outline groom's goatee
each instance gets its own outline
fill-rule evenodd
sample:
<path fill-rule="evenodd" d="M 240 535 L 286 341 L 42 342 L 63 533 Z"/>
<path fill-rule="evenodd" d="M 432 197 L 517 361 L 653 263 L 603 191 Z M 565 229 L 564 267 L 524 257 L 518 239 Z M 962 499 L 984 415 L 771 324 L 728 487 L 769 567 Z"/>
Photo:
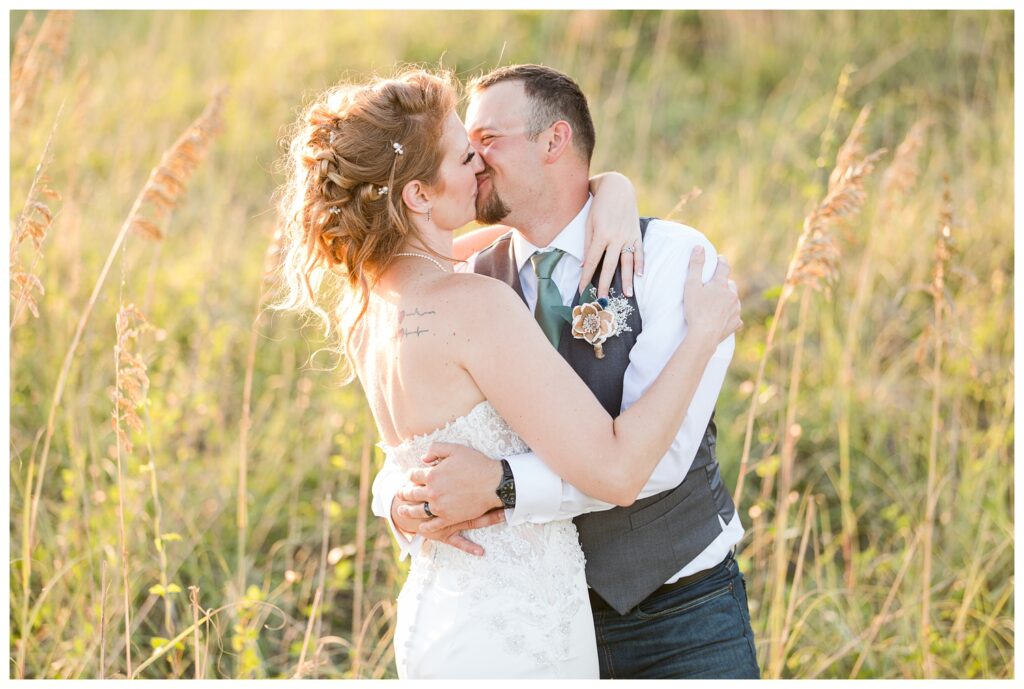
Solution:
<path fill-rule="evenodd" d="M 492 181 L 491 192 L 484 198 L 478 196 L 476 206 L 477 221 L 483 224 L 495 224 L 499 223 L 503 220 L 511 213 L 511 209 L 504 202 L 494 187 Z"/>

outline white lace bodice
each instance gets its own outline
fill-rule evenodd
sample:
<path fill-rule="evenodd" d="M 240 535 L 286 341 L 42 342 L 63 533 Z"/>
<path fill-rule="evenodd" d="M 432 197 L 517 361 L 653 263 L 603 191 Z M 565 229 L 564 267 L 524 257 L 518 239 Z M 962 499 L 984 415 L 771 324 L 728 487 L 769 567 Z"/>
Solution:
<path fill-rule="evenodd" d="M 422 467 L 420 460 L 430 443 L 436 441 L 466 445 L 490 457 L 499 459 L 506 456 L 528 452 L 529 448 L 504 420 L 486 399 L 472 408 L 468 413 L 429 433 L 413 437 L 397 446 L 379 445 L 386 455 L 388 461 L 394 461 L 402 470 Z"/>
<path fill-rule="evenodd" d="M 472 616 L 474 626 L 478 625 L 508 652 L 541 666 L 555 666 L 570 653 L 570 623 L 587 601 L 585 587 L 581 588 L 584 558 L 573 522 L 565 520 L 542 524 L 499 525 L 465 532 L 466 537 L 483 547 L 486 555 L 478 558 L 448 545 L 427 541 L 413 557 L 409 577 L 399 599 L 401 623 L 408 627 L 403 635 L 409 645 L 421 638 L 425 627 L 435 628 L 439 621 L 419 619 L 419 605 L 408 598 L 420 601 L 442 590 L 447 595 L 457 594 L 460 609 Z M 423 466 L 419 461 L 432 441 L 463 444 L 495 459 L 526 452 L 530 449 L 486 400 L 465 415 L 428 434 L 418 436 L 393 447 L 381 444 L 387 459 L 403 470 Z"/>

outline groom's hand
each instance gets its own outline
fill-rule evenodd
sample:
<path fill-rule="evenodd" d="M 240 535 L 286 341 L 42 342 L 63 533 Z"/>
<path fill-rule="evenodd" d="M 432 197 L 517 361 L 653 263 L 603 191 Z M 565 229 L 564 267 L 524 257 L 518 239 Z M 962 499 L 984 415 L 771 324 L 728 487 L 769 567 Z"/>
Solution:
<path fill-rule="evenodd" d="M 476 556 L 484 556 L 484 550 L 481 546 L 469 540 L 462 532 L 494 525 L 505 522 L 505 514 L 504 509 L 494 509 L 475 519 L 452 524 L 441 518 L 430 519 L 422 522 L 418 532 L 422 537 L 444 543 Z"/>
<path fill-rule="evenodd" d="M 398 491 L 397 498 L 412 503 L 429 503 L 431 512 L 451 524 L 472 520 L 502 505 L 495 492 L 502 478 L 501 464 L 470 448 L 462 445 L 434 442 L 427 448 L 427 453 L 421 460 L 425 464 L 424 468 L 412 470 L 409 474 L 410 482 Z"/>
<path fill-rule="evenodd" d="M 504 509 L 497 509 L 471 520 L 453 523 L 438 517 L 430 518 L 423 509 L 423 503 L 405 501 L 396 496 L 392 504 L 392 518 L 398 528 L 409 535 L 417 533 L 424 538 L 441 542 L 476 556 L 484 556 L 484 549 L 464 536 L 463 531 L 482 528 L 505 522 Z"/>

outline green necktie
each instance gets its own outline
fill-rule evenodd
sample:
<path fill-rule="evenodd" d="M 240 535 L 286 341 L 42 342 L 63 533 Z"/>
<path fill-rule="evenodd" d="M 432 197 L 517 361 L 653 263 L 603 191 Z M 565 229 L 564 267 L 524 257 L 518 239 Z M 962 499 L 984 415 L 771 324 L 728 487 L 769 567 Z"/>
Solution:
<path fill-rule="evenodd" d="M 545 253 L 538 252 L 529 257 L 538 281 L 537 301 L 535 311 L 535 317 L 544 333 L 551 343 L 557 348 L 564 322 L 552 308 L 563 306 L 561 293 L 551 276 L 557 263 L 565 253 L 560 250 L 556 249 Z"/>

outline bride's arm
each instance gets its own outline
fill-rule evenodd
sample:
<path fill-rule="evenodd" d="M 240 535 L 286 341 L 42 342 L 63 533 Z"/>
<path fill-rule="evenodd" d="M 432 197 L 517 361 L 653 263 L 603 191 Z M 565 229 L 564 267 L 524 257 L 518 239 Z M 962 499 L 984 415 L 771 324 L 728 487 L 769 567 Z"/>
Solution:
<path fill-rule="evenodd" d="M 546 340 L 525 307 L 506 286 L 496 282 L 477 280 L 458 306 L 459 320 L 456 326 L 463 364 L 491 404 L 534 451 L 544 457 L 554 471 L 589 495 L 618 504 L 631 504 L 675 436 L 715 346 L 738 327 L 738 303 L 726 284 L 727 270 L 722 264 L 710 283 L 701 286 L 702 256 L 693 256 L 687 281 L 687 335 L 659 376 L 639 401 L 613 420 L 582 381 Z M 419 499 L 414 490 L 406 499 Z"/>
<path fill-rule="evenodd" d="M 603 256 L 611 258 L 603 262 L 597 285 L 598 297 L 608 297 L 616 266 L 620 266 L 623 293 L 629 297 L 633 296 L 633 277 L 642 275 L 644 264 L 643 242 L 640 231 L 635 189 L 629 179 L 617 172 L 605 172 L 590 178 L 590 190 L 594 197 L 593 204 L 587 219 L 584 261 L 581 268 L 580 292 L 590 283 Z M 632 252 L 622 252 L 629 247 L 633 248 Z"/>
<path fill-rule="evenodd" d="M 512 228 L 502 225 L 493 225 L 475 229 L 454 238 L 453 243 L 453 257 L 460 261 L 465 261 L 473 254 L 482 250 L 487 247 L 502 235 L 508 232 Z"/>

